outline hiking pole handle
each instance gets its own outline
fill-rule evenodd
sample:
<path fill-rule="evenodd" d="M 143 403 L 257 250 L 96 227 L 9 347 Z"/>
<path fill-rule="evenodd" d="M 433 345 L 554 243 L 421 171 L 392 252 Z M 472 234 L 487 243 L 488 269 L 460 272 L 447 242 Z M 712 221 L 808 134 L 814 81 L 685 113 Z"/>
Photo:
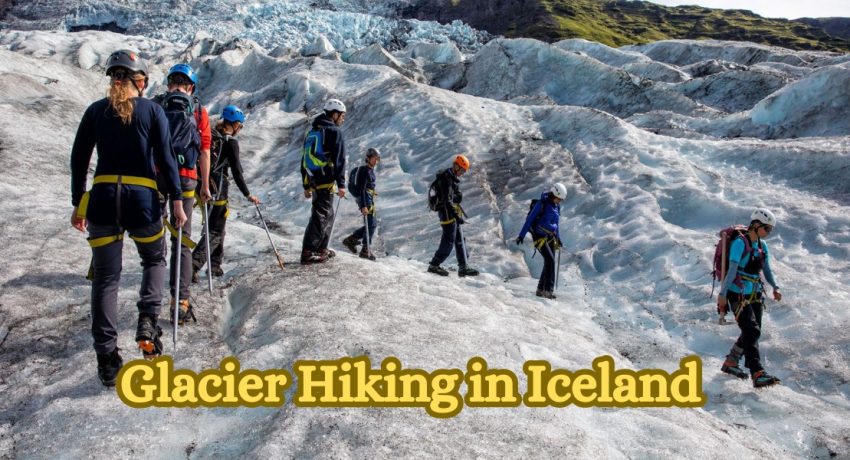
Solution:
<path fill-rule="evenodd" d="M 277 249 L 271 237 L 271 236 L 261 212 L 258 204 L 254 203 L 255 207 L 257 211 L 269 240 L 278 262 L 281 269 L 284 270 L 284 263 L 281 258 Z"/>

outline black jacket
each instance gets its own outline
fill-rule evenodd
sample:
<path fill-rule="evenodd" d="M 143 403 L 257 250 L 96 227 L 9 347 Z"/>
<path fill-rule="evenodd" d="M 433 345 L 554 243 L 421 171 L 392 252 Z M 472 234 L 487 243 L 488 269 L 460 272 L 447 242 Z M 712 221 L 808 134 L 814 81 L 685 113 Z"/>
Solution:
<path fill-rule="evenodd" d="M 247 198 L 250 194 L 249 189 L 244 179 L 242 166 L 240 159 L 240 149 L 238 141 L 233 137 L 216 131 L 214 135 L 221 137 L 221 150 L 216 163 L 213 167 L 210 179 L 211 183 L 217 187 L 223 175 L 224 181 L 229 177 L 228 170 L 232 173 L 232 176 L 241 193 Z M 217 192 L 213 192 L 214 197 Z"/>
<path fill-rule="evenodd" d="M 437 206 L 438 215 L 441 222 L 446 222 L 458 217 L 463 218 L 459 211 L 462 195 L 459 188 L 459 178 L 454 174 L 453 169 L 449 168 L 437 173 L 436 190 L 438 203 Z"/>

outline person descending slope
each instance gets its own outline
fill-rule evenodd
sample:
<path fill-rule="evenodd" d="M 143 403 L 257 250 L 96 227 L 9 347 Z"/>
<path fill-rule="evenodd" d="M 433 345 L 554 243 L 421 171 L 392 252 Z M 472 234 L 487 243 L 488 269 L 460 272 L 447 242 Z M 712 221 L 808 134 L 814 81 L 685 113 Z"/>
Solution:
<path fill-rule="evenodd" d="M 769 386 L 781 382 L 778 378 L 766 373 L 761 364 L 758 343 L 761 334 L 762 316 L 764 305 L 764 287 L 760 277 L 762 273 L 773 289 L 773 298 L 778 301 L 783 299 L 771 269 L 768 245 L 763 241 L 775 227 L 776 219 L 772 212 L 762 207 L 753 211 L 746 235 L 735 238 L 730 247 L 728 273 L 723 281 L 717 303 L 718 311 L 721 315 L 725 314 L 729 305 L 742 332 L 727 356 L 721 368 L 723 372 L 742 379 L 747 379 L 747 373 L 738 366 L 742 354 L 745 358 L 745 366 L 749 369 L 754 388 Z"/>
<path fill-rule="evenodd" d="M 340 199 L 345 198 L 345 149 L 343 136 L 339 127 L 344 123 L 346 115 L 346 106 L 339 99 L 330 99 L 323 105 L 323 113 L 314 119 L 306 135 L 302 156 L 301 172 L 305 198 L 312 198 L 311 216 L 303 238 L 301 264 L 322 263 L 336 254 L 328 248 L 331 230 L 334 222 L 333 189 L 338 188 L 337 193 Z"/>
<path fill-rule="evenodd" d="M 360 257 L 376 261 L 371 245 L 376 226 L 374 197 L 378 194 L 375 190 L 376 184 L 376 179 L 374 170 L 381 158 L 379 150 L 369 147 L 365 159 L 365 165 L 360 166 L 351 171 L 348 183 L 349 190 L 355 198 L 358 208 L 364 218 L 364 225 L 342 241 L 345 246 L 353 253 L 357 253 L 356 245 L 362 242 L 363 246 L 360 252 Z"/>
<path fill-rule="evenodd" d="M 476 276 L 480 273 L 467 265 L 468 257 L 461 227 L 464 223 L 465 213 L 461 207 L 462 195 L 459 188 L 460 177 L 468 171 L 470 163 L 466 156 L 459 154 L 454 157 L 452 167 L 438 173 L 429 190 L 429 206 L 432 211 L 436 211 L 442 227 L 442 237 L 438 248 L 429 264 L 428 272 L 448 277 L 448 272 L 440 266 L 450 255 L 453 247 L 458 261 L 458 277 Z"/>
<path fill-rule="evenodd" d="M 145 358 L 154 358 L 162 353 L 161 329 L 157 324 L 166 269 L 165 262 L 164 230 L 158 198 L 156 168 L 175 209 L 174 220 L 180 226 L 187 221 L 182 205 L 182 195 L 176 162 L 170 140 L 168 122 L 162 108 L 141 96 L 148 83 L 147 66 L 134 51 L 118 50 L 107 58 L 106 73 L 111 79 L 107 98 L 92 103 L 84 113 L 76 134 L 71 155 L 72 226 L 82 232 L 88 229 L 93 271 L 91 296 L 92 330 L 98 366 L 98 376 L 104 386 L 113 386 L 123 362 L 118 349 L 118 290 L 122 268 L 123 235 L 127 231 L 136 244 L 143 269 L 141 281 L 136 338 Z M 98 153 L 92 189 L 85 192 L 89 164 L 95 146 Z"/>
<path fill-rule="evenodd" d="M 242 128 L 245 120 L 244 114 L 236 105 L 227 105 L 222 111 L 220 120 L 213 131 L 213 140 L 211 172 L 210 178 L 213 189 L 214 196 L 208 222 L 211 271 L 213 276 L 223 276 L 221 265 L 223 257 L 226 219 L 229 213 L 228 199 L 229 191 L 229 171 L 232 172 L 233 178 L 243 196 L 255 204 L 260 204 L 260 200 L 255 196 L 251 194 L 244 179 L 240 156 L 240 147 L 236 137 Z M 199 278 L 198 273 L 206 262 L 205 234 L 192 252 L 193 282 L 197 282 Z"/>
<path fill-rule="evenodd" d="M 541 194 L 540 198 L 534 200 L 525 222 L 516 240 L 517 245 L 521 245 L 527 232 L 531 232 L 536 250 L 544 256 L 544 266 L 537 287 L 536 296 L 555 300 L 554 289 L 556 279 L 555 252 L 560 250 L 562 244 L 559 233 L 560 203 L 566 198 L 567 192 L 566 187 L 560 183 L 554 183 L 548 192 Z"/>
<path fill-rule="evenodd" d="M 196 189 L 200 178 L 201 201 L 205 202 L 210 200 L 209 181 L 211 135 L 208 113 L 194 94 L 198 78 L 190 65 L 181 63 L 173 66 L 167 75 L 168 91 L 152 99 L 162 106 L 169 121 L 172 145 L 179 165 L 179 172 L 183 194 L 183 209 L 188 219 L 183 228 L 183 240 L 178 245 L 173 209 L 171 213 L 170 229 L 172 245 L 169 282 L 171 294 L 170 308 L 171 312 L 179 302 L 178 320 L 179 324 L 194 316 L 189 300 L 190 294 L 189 286 L 192 274 L 192 250 L 195 244 L 191 242 L 191 225 Z M 180 276 L 180 292 L 175 292 L 176 276 Z M 180 267 L 175 267 L 178 250 L 181 250 Z"/>

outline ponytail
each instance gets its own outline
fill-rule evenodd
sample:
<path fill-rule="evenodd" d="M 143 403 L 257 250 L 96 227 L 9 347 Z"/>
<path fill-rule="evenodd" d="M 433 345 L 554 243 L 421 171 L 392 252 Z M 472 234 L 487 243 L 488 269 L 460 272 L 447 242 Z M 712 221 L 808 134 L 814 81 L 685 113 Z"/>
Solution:
<path fill-rule="evenodd" d="M 112 82 L 109 88 L 107 96 L 111 106 L 121 120 L 123 124 L 128 125 L 132 122 L 132 117 L 134 109 L 134 99 L 128 96 L 127 88 L 134 83 L 130 80 L 118 80 Z"/>

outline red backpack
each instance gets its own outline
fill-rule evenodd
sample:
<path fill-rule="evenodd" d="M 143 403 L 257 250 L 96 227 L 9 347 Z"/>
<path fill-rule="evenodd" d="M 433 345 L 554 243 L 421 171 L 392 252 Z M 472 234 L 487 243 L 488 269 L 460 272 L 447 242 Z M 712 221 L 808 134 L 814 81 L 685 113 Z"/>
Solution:
<path fill-rule="evenodd" d="M 715 248 L 712 288 L 712 297 L 716 280 L 722 283 L 726 275 L 729 264 L 729 253 L 732 242 L 738 237 L 742 237 L 745 245 L 744 255 L 748 254 L 753 251 L 752 246 L 746 235 L 748 230 L 747 226 L 738 224 L 721 230 L 718 234 L 720 238 Z"/>

